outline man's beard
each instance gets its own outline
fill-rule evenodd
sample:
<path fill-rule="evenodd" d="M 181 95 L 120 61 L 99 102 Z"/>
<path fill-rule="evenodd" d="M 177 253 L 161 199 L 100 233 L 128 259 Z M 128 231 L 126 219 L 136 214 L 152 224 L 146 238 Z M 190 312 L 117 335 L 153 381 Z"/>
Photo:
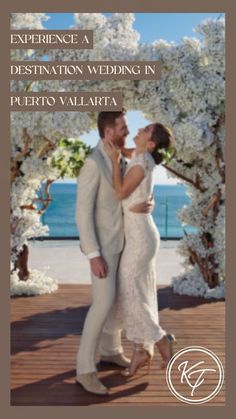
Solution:
<path fill-rule="evenodd" d="M 119 148 L 123 148 L 125 145 L 125 138 L 123 137 L 121 138 L 120 138 L 116 140 L 116 144 Z"/>

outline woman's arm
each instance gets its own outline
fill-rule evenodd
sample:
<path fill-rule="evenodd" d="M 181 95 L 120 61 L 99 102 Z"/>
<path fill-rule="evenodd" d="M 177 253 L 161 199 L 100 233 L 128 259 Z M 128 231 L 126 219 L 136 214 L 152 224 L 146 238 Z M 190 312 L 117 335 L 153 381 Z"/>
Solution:
<path fill-rule="evenodd" d="M 126 175 L 124 178 L 121 173 L 120 162 L 120 150 L 115 147 L 112 143 L 107 143 L 105 146 L 106 150 L 112 161 L 113 167 L 113 185 L 117 195 L 119 199 L 123 199 L 129 196 L 137 187 L 141 182 L 145 176 L 143 167 L 139 165 L 133 166 Z"/>
<path fill-rule="evenodd" d="M 137 187 L 140 184 L 144 177 L 144 170 L 140 165 L 134 166 L 130 169 L 128 173 L 123 177 L 121 173 L 120 165 L 116 162 L 112 162 L 113 164 L 113 183 L 116 194 L 119 199 L 123 199 L 129 196 Z"/>

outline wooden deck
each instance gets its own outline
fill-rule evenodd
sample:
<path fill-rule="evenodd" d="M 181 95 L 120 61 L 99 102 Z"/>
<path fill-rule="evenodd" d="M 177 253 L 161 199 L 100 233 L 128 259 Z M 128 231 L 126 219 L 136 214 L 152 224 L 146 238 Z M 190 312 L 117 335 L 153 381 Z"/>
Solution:
<path fill-rule="evenodd" d="M 123 405 L 189 406 L 172 395 L 168 388 L 165 377 L 165 372 L 160 369 L 159 364 L 160 358 L 157 353 L 153 361 L 149 376 L 143 370 L 131 380 L 126 380 L 114 366 L 99 366 L 99 376 L 105 385 L 110 386 L 110 396 L 91 395 L 83 390 L 75 381 L 75 359 L 85 316 L 91 300 L 90 293 L 90 286 L 84 285 L 60 285 L 59 290 L 51 295 L 32 297 L 19 297 L 11 299 L 11 404 L 16 406 L 57 405 L 77 406 L 100 405 L 119 406 Z M 224 301 L 205 300 L 193 297 L 180 296 L 172 293 L 171 287 L 160 286 L 158 292 L 160 322 L 163 328 L 174 333 L 178 339 L 177 350 L 194 345 L 206 347 L 214 352 L 224 365 L 225 360 L 224 333 L 224 319 L 225 305 Z M 204 405 L 223 406 L 225 402 L 224 384 L 219 394 Z M 131 344 L 125 338 L 123 341 L 126 355 L 131 354 Z"/>

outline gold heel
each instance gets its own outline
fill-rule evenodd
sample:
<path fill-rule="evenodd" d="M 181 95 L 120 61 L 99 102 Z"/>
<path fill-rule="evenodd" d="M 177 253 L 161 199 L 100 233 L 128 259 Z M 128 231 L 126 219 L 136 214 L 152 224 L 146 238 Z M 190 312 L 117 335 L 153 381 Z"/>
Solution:
<path fill-rule="evenodd" d="M 162 357 L 163 361 L 161 365 L 161 369 L 165 369 L 170 361 L 174 354 L 174 346 L 177 342 L 177 341 L 174 334 L 168 334 L 164 335 L 164 337 L 167 341 L 168 343 L 168 347 L 169 355 L 167 358 L 166 355 L 163 351 L 157 344 L 159 351 Z"/>
<path fill-rule="evenodd" d="M 150 373 L 150 369 L 151 365 L 152 357 L 148 351 L 146 349 L 138 347 L 139 348 L 135 348 L 130 367 L 123 371 L 121 371 L 121 375 L 125 376 L 126 377 L 131 377 L 135 375 L 139 369 L 140 369 L 147 365 L 148 374 Z M 135 356 L 137 360 L 137 356 L 136 354 L 140 353 L 138 354 L 144 354 L 146 355 L 146 359 L 138 361 L 135 362 Z M 133 372 L 132 370 L 133 368 Z"/>

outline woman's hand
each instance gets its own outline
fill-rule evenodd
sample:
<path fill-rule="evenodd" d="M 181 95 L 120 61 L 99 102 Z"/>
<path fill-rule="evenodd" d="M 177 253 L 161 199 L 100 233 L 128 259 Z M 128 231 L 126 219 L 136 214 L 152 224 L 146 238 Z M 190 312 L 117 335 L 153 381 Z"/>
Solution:
<path fill-rule="evenodd" d="M 121 156 L 121 152 L 119 148 L 116 146 L 110 141 L 105 141 L 107 142 L 104 142 L 105 149 L 108 155 L 111 159 L 113 163 L 119 163 L 120 161 Z"/>

